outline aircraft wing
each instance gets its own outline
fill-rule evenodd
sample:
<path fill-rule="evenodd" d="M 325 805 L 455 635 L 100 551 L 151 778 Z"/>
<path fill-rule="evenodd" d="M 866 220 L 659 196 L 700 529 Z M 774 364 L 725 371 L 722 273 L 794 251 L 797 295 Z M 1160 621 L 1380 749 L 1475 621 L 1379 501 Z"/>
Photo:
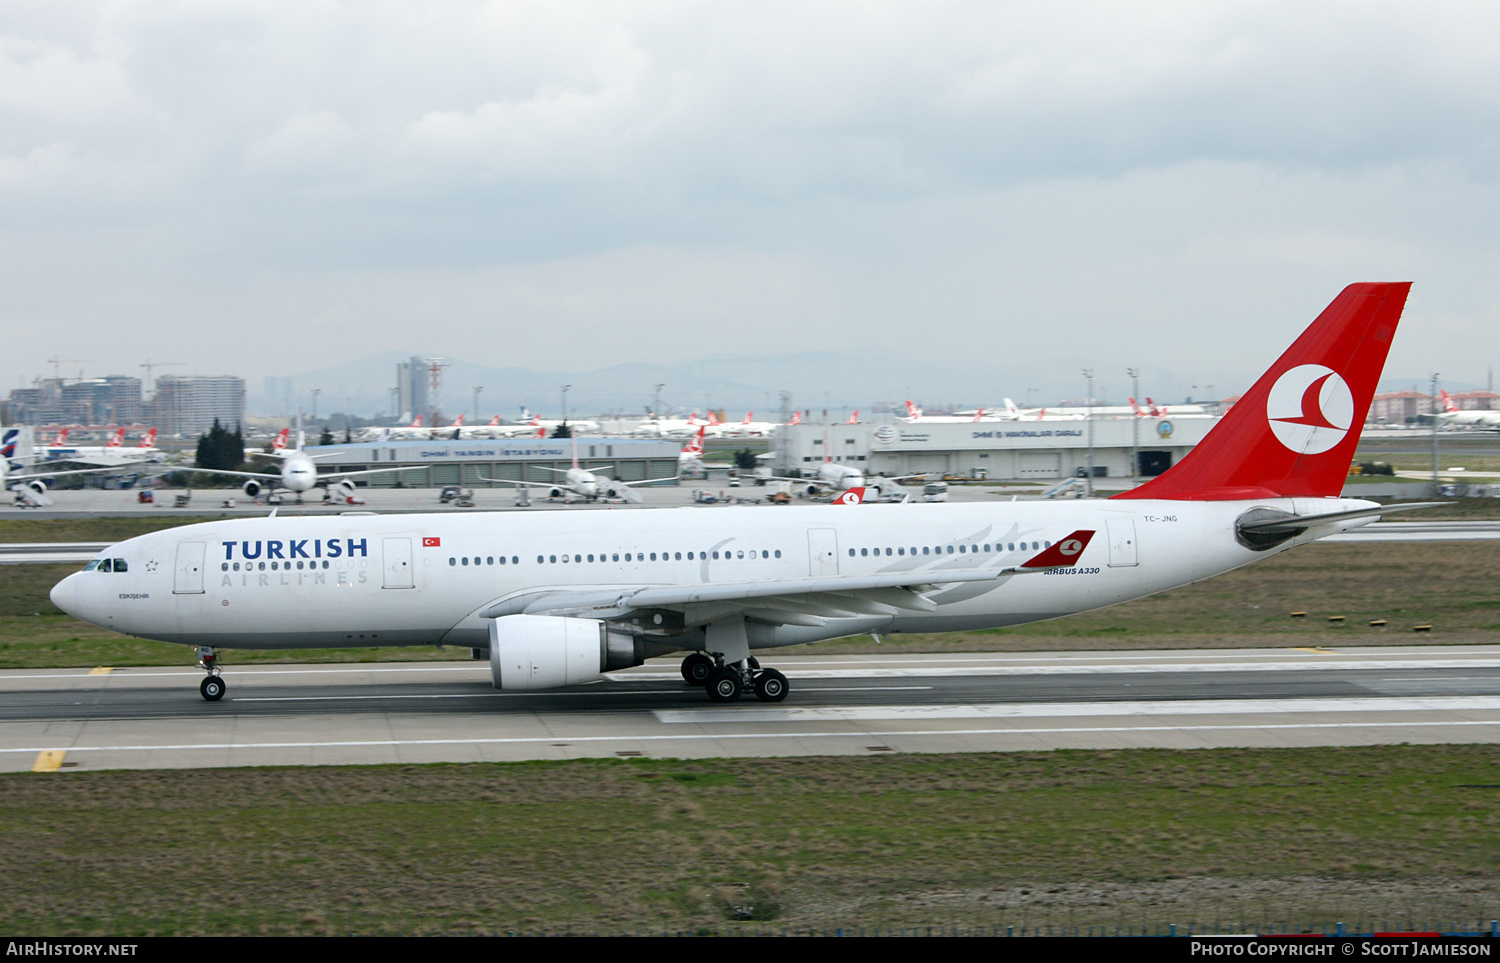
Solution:
<path fill-rule="evenodd" d="M 195 467 L 178 466 L 169 468 L 160 474 L 170 474 L 178 471 L 208 474 L 242 478 L 265 479 L 279 482 L 282 476 L 278 473 L 265 473 L 238 471 L 210 469 Z"/>
<path fill-rule="evenodd" d="M 34 470 L 30 470 L 23 474 L 6 474 L 4 479 L 8 482 L 24 482 L 33 479 L 42 479 L 78 475 L 89 475 L 112 472 L 116 472 L 136 466 L 144 466 L 146 462 L 130 462 L 114 465 L 83 469 L 72 469 L 61 471 Z"/>
<path fill-rule="evenodd" d="M 1011 576 L 1050 571 L 1075 565 L 1095 532 L 1077 531 L 1023 563 L 999 568 L 825 576 L 789 579 L 725 582 L 619 590 L 603 593 L 598 589 L 570 590 L 546 594 L 528 603 L 523 610 L 527 614 L 575 615 L 606 620 L 625 618 L 644 610 L 665 609 L 682 612 L 686 626 L 692 627 L 736 615 L 771 623 L 818 626 L 832 619 L 874 616 L 893 616 L 903 612 L 933 612 L 937 606 L 926 594 L 953 583 L 997 581 Z"/>

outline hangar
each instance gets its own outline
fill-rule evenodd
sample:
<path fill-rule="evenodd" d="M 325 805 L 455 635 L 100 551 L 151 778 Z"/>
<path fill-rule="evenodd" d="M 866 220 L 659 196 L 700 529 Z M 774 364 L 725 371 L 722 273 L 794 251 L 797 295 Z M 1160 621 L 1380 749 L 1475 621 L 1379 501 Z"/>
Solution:
<path fill-rule="evenodd" d="M 572 466 L 573 448 L 569 439 L 520 439 L 516 440 L 453 440 L 383 441 L 308 448 L 308 453 L 317 459 L 320 471 L 353 471 L 409 465 L 410 469 L 370 476 L 357 482 L 374 487 L 432 487 L 454 484 L 471 488 L 508 487 L 499 482 L 487 482 L 485 478 L 533 481 L 540 483 L 557 482 L 558 474 L 544 469 L 566 469 Z M 585 469 L 604 472 L 625 482 L 675 476 L 681 444 L 673 441 L 589 437 L 577 439 L 579 463 Z"/>
<path fill-rule="evenodd" d="M 791 474 L 801 470 L 814 471 L 824 460 L 855 465 L 872 474 L 904 475 L 921 473 L 1000 480 L 1046 480 L 1085 475 L 1089 461 L 1089 436 L 1092 431 L 1095 477 L 1131 477 L 1132 451 L 1138 451 L 1139 475 L 1160 475 L 1202 439 L 1218 420 L 1210 415 L 1187 415 L 1156 418 L 1098 418 L 1091 420 L 1007 421 L 920 421 L 883 424 L 781 426 L 773 446 L 778 474 Z"/>

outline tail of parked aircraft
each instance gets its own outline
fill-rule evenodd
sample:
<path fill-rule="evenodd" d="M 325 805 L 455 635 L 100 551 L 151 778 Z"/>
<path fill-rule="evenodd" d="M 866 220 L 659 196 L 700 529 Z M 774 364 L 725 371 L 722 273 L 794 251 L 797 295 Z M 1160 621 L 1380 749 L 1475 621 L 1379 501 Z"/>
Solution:
<path fill-rule="evenodd" d="M 1459 411 L 1459 406 L 1453 400 L 1449 394 L 1444 389 L 1440 389 L 1440 393 L 1444 410 L 1446 413 L 1453 413 Z"/>
<path fill-rule="evenodd" d="M 694 456 L 702 456 L 704 449 L 704 442 L 706 426 L 700 426 L 696 434 L 682 449 L 681 455 Z"/>
<path fill-rule="evenodd" d="M 118 447 L 122 447 L 126 431 L 125 427 L 120 427 L 114 432 L 106 442 L 104 447 L 111 448 Z"/>
<path fill-rule="evenodd" d="M 63 427 L 51 442 L 49 447 L 65 447 L 67 444 L 68 427 Z"/>
<path fill-rule="evenodd" d="M 978 408 L 972 420 L 975 422 L 979 422 L 983 420 L 984 408 Z"/>
<path fill-rule="evenodd" d="M 284 428 L 271 440 L 270 447 L 273 452 L 278 452 L 283 450 L 287 447 L 289 439 L 290 428 Z"/>
<path fill-rule="evenodd" d="M 496 426 L 500 425 L 500 417 L 497 412 L 490 420 L 487 424 L 490 426 Z"/>
<path fill-rule="evenodd" d="M 857 408 L 844 423 L 848 425 L 854 425 L 858 424 L 859 411 Z"/>
<path fill-rule="evenodd" d="M 157 430 L 152 426 L 140 440 L 138 447 L 143 448 L 153 448 L 157 435 Z"/>
<path fill-rule="evenodd" d="M 1345 289 L 1241 398 L 1198 445 L 1170 470 L 1136 489 L 1114 497 L 1126 499 L 1233 500 L 1291 496 L 1328 497 L 1339 496 L 1410 288 L 1410 282 L 1353 284 Z"/>
<path fill-rule="evenodd" d="M 801 424 L 801 410 L 794 412 L 791 420 L 786 424 L 793 426 Z"/>
<path fill-rule="evenodd" d="M 464 414 L 460 413 L 453 421 L 450 425 L 451 428 L 462 427 L 464 422 Z"/>
<path fill-rule="evenodd" d="M 911 420 L 915 421 L 921 418 L 923 413 L 921 409 L 915 405 L 912 401 L 906 399 L 905 406 L 907 413 L 907 417 Z"/>
<path fill-rule="evenodd" d="M 748 411 L 745 417 L 741 423 L 741 426 L 747 426 L 751 424 L 753 416 L 753 411 Z"/>

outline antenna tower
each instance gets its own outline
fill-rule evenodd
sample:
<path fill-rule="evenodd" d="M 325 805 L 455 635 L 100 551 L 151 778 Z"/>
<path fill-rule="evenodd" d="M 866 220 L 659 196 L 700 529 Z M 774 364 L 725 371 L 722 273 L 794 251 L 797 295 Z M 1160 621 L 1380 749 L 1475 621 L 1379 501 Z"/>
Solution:
<path fill-rule="evenodd" d="M 431 426 L 436 427 L 440 406 L 442 376 L 443 370 L 452 365 L 439 357 L 427 358 L 428 363 L 429 391 L 428 401 Z"/>

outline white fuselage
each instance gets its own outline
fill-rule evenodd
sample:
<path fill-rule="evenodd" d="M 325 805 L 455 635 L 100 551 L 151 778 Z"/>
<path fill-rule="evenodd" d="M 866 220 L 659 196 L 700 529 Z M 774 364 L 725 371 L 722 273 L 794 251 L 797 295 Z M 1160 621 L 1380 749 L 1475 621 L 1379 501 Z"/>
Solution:
<path fill-rule="evenodd" d="M 1235 518 L 1255 506 L 1309 515 L 1375 506 L 1368 501 L 1286 498 L 1251 502 L 1097 501 L 831 506 L 572 512 L 262 518 L 208 522 L 131 538 L 100 555 L 126 561 L 127 572 L 83 571 L 61 581 L 51 595 L 62 610 L 100 626 L 141 637 L 188 644 L 260 648 L 424 644 L 488 645 L 487 619 L 524 611 L 528 602 L 558 591 L 593 593 L 603 600 L 640 588 L 892 573 L 941 573 L 1003 569 L 1033 558 L 1044 544 L 1081 529 L 1097 533 L 1073 568 L 949 584 L 927 593 L 936 610 L 830 619 L 819 625 L 752 624 L 751 647 L 788 645 L 860 633 L 975 630 L 1038 621 L 1138 598 L 1230 570 L 1312 539 L 1305 534 L 1266 551 L 1253 551 L 1236 541 Z M 1371 521 L 1362 517 L 1319 530 L 1322 535 Z"/>

